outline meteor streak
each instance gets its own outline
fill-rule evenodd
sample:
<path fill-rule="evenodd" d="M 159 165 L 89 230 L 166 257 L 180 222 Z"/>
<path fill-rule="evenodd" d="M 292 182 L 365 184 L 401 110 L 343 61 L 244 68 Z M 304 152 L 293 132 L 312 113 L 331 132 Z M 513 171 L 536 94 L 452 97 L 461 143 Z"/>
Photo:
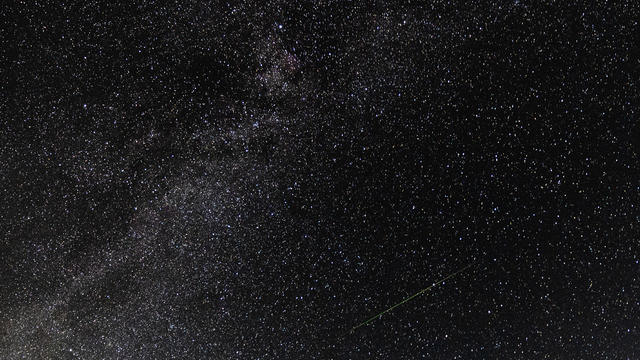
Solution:
<path fill-rule="evenodd" d="M 475 264 L 475 262 L 472 263 L 434 283 L 430 286 L 421 290 L 398 303 L 377 314 L 373 316 L 361 323 L 353 327 L 350 332 L 353 333 L 357 329 L 361 327 L 370 323 L 384 314 L 403 304 L 424 293 L 430 290 L 436 286 L 453 277 L 463 272 Z"/>

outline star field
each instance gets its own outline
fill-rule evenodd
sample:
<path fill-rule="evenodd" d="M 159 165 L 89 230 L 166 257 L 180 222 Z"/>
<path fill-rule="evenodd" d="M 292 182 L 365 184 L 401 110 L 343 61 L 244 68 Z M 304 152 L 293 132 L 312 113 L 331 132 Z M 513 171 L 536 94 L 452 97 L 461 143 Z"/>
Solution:
<path fill-rule="evenodd" d="M 128 2 L 68 1 L 63 3 L 15 2 L 0 9 L 0 90 L 0 359 L 637 359 L 640 355 L 640 127 L 638 120 L 640 65 L 638 5 L 632 2 L 602 3 L 506 1 L 465 4 L 447 1 L 364 4 L 334 1 L 132 1 Z M 464 271 L 352 332 L 358 324 L 465 267 Z"/>

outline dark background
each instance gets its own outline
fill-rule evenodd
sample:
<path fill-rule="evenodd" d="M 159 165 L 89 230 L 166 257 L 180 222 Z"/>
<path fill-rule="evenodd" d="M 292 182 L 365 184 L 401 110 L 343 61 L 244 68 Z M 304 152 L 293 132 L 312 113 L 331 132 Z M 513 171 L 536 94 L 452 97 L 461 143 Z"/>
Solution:
<path fill-rule="evenodd" d="M 73 2 L 56 5 L 15 2 L 1 8 L 0 127 L 0 356 L 4 359 L 416 359 L 635 359 L 640 357 L 640 236 L 639 9 L 634 1 L 584 5 L 574 2 L 406 2 L 401 7 L 373 1 L 274 1 L 268 2 L 183 1 Z M 464 272 L 355 331 L 351 327 L 469 264 L 474 264 Z"/>

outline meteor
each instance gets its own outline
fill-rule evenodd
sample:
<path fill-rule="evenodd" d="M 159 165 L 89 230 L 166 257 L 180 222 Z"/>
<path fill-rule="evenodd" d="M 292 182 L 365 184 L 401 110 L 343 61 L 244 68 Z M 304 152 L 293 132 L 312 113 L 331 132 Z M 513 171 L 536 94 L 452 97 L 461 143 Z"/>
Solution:
<path fill-rule="evenodd" d="M 370 323 L 384 314 L 407 302 L 420 295 L 430 290 L 438 285 L 455 276 L 463 272 L 475 264 L 475 261 L 459 270 L 439 280 L 428 287 L 421 290 L 398 303 L 375 315 L 355 326 L 351 329 L 350 333 L 352 333 L 357 329 L 361 327 Z"/>

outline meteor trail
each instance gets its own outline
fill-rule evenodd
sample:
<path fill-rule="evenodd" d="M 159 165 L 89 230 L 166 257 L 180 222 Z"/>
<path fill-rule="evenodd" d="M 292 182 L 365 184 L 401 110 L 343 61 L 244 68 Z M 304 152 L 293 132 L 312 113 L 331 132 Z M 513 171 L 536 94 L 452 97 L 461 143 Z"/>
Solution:
<path fill-rule="evenodd" d="M 374 320 L 380 317 L 384 314 L 403 304 L 420 295 L 428 291 L 436 286 L 453 277 L 463 272 L 467 269 L 475 264 L 475 262 L 472 263 L 434 283 L 430 286 L 421 290 L 407 298 L 398 303 L 375 315 L 371 317 L 363 322 L 352 328 L 350 332 L 353 333 L 357 329 L 363 326 L 368 324 Z"/>

